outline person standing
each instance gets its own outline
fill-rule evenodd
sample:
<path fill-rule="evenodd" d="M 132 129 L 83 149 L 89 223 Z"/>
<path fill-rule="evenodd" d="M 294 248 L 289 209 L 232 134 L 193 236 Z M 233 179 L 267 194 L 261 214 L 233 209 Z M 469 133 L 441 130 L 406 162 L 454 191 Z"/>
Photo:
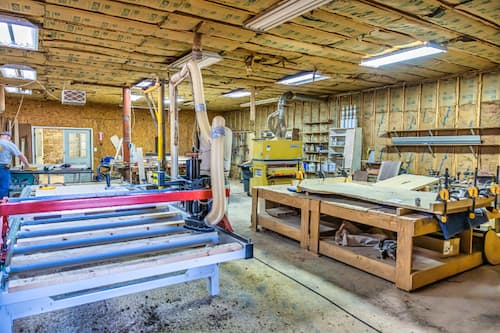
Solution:
<path fill-rule="evenodd" d="M 15 144 L 11 142 L 11 133 L 7 131 L 0 133 L 0 199 L 8 197 L 9 191 L 10 179 L 11 175 L 9 170 L 12 162 L 12 158 L 17 156 L 23 164 L 27 167 L 29 166 L 29 162 L 23 153 L 21 153 Z"/>

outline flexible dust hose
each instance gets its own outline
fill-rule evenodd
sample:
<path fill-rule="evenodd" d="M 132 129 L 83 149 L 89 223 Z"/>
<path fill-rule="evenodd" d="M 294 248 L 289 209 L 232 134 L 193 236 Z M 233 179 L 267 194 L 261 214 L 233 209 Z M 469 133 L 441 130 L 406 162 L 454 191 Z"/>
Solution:
<path fill-rule="evenodd" d="M 203 88 L 203 83 L 200 69 L 195 61 L 191 60 L 182 68 L 180 72 L 175 74 L 170 78 L 169 87 L 169 95 L 171 103 L 171 112 L 176 106 L 176 86 L 189 74 L 191 78 L 191 82 L 195 107 L 196 119 L 199 127 L 202 140 L 209 142 L 211 146 L 210 167 L 210 174 L 212 190 L 212 208 L 203 221 L 209 225 L 215 225 L 221 221 L 225 213 L 226 206 L 224 180 L 224 151 L 225 121 L 223 117 L 217 116 L 213 120 L 211 129 L 208 117 Z M 177 145 L 179 143 L 172 139 L 178 137 L 178 124 L 171 120 L 171 147 L 172 167 L 174 164 L 174 157 L 176 161 L 178 157 L 172 155 L 177 154 Z M 171 119 L 174 115 L 171 113 Z"/>
<path fill-rule="evenodd" d="M 212 208 L 203 221 L 209 225 L 214 225 L 220 222 L 225 214 L 226 208 L 224 177 L 224 160 L 225 122 L 224 118 L 220 116 L 217 116 L 212 120 L 211 141 L 210 173 L 212 190 Z"/>

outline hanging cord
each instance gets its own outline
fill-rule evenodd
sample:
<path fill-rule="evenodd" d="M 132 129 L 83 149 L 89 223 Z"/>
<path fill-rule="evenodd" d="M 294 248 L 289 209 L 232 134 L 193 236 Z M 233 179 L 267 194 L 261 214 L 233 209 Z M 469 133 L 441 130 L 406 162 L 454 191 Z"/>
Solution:
<path fill-rule="evenodd" d="M 13 131 L 12 130 L 17 119 L 20 112 L 21 108 L 23 104 L 23 101 L 25 96 L 23 95 L 22 95 L 18 108 L 18 109 L 15 116 L 14 121 L 13 121 L 11 126 L 9 130 L 9 131 Z"/>

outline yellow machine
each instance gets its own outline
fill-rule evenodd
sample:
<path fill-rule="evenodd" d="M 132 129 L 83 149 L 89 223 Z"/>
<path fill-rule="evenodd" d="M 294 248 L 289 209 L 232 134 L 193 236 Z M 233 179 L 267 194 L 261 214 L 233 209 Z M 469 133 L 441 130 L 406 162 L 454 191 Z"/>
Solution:
<path fill-rule="evenodd" d="M 283 184 L 291 184 L 294 179 L 303 179 L 302 152 L 302 142 L 283 139 L 272 140 L 260 139 L 253 140 L 252 178 L 250 180 L 250 189 L 254 186 L 276 185 Z"/>

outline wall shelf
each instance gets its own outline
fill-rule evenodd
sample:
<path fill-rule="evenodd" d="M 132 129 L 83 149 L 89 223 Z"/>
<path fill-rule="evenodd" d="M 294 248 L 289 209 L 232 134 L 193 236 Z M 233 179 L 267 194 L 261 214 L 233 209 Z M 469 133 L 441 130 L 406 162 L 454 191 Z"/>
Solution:
<path fill-rule="evenodd" d="M 478 134 L 487 135 L 500 135 L 500 127 L 471 127 L 469 128 L 437 128 L 429 129 L 395 130 L 386 132 L 380 136 L 382 137 L 407 136 L 413 135 L 416 136 L 429 136 L 452 135 L 480 135 Z"/>

